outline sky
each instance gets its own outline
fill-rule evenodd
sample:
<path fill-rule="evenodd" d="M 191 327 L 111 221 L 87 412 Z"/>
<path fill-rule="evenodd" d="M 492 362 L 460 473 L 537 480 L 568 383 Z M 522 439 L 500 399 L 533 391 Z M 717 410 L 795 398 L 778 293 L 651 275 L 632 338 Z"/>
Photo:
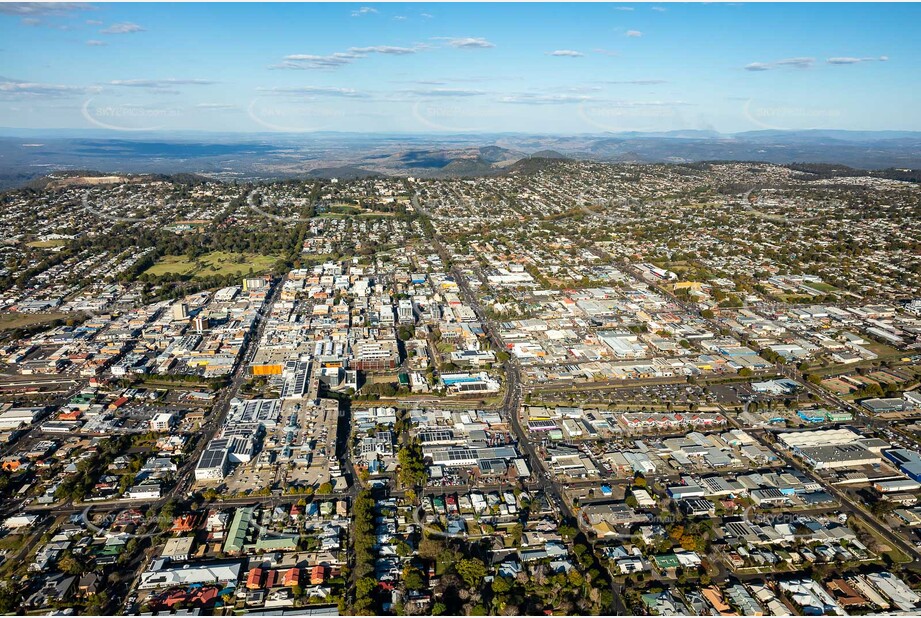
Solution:
<path fill-rule="evenodd" d="M 0 128 L 91 129 L 126 132 L 195 130 L 239 132 L 514 132 L 572 134 L 629 131 L 710 130 L 724 132 L 781 129 L 921 130 L 921 4 L 553 4 L 338 3 L 320 4 L 0 3 Z"/>

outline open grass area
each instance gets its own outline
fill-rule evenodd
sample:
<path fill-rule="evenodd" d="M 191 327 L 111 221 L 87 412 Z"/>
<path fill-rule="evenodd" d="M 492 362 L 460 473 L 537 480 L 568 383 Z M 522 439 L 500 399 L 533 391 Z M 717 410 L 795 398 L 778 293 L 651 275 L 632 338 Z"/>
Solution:
<path fill-rule="evenodd" d="M 9 330 L 19 328 L 23 328 L 39 324 L 47 323 L 68 317 L 67 313 L 0 313 L 0 330 Z"/>
<path fill-rule="evenodd" d="M 360 213 L 364 210 L 358 206 L 350 204 L 342 203 L 332 204 L 329 208 L 329 212 L 335 213 L 352 214 L 356 214 Z"/>
<path fill-rule="evenodd" d="M 66 245 L 69 241 L 66 239 L 52 239 L 48 240 L 40 241 L 35 241 L 27 243 L 27 246 L 31 248 L 52 248 Z"/>
<path fill-rule="evenodd" d="M 824 282 L 818 283 L 811 282 L 807 284 L 807 287 L 812 288 L 824 293 L 829 293 L 836 292 L 839 290 L 834 286 Z"/>
<path fill-rule="evenodd" d="M 272 255 L 244 254 L 225 252 L 212 252 L 191 260 L 185 256 L 164 256 L 148 269 L 144 273 L 154 276 L 173 275 L 190 275 L 194 278 L 201 278 L 218 275 L 232 275 L 238 273 L 245 275 L 252 269 L 253 275 L 267 272 L 279 257 Z"/>
<path fill-rule="evenodd" d="M 310 263 L 310 264 L 327 262 L 336 258 L 333 254 L 323 254 L 307 253 L 303 253 L 299 255 L 299 260 L 303 263 Z"/>

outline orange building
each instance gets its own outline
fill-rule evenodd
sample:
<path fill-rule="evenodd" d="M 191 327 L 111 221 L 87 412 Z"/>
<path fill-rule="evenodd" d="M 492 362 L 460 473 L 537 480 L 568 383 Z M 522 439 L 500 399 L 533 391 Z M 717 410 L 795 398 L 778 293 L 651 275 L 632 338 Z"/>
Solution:
<path fill-rule="evenodd" d="M 263 587 L 263 581 L 264 571 L 260 568 L 257 567 L 250 570 L 247 576 L 246 587 L 249 589 L 259 589 Z"/>
<path fill-rule="evenodd" d="M 299 585 L 300 581 L 301 572 L 299 568 L 294 567 L 285 572 L 283 580 L 283 585 L 288 587 L 293 586 Z"/>
<path fill-rule="evenodd" d="M 325 582 L 326 574 L 326 568 L 321 565 L 315 565 L 311 570 L 310 581 L 312 585 L 317 585 L 321 584 Z"/>
<path fill-rule="evenodd" d="M 191 514 L 185 514 L 174 518 L 171 530 L 173 532 L 179 533 L 192 531 L 195 527 L 196 523 L 196 517 Z"/>

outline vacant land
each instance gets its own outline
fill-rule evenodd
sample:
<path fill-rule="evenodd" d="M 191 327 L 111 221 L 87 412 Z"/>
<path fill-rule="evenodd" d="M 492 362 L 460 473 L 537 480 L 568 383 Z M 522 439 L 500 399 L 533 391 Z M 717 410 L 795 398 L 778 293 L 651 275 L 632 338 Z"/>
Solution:
<path fill-rule="evenodd" d="M 67 313 L 0 313 L 0 330 L 9 330 L 19 328 L 23 328 L 38 324 L 43 324 L 68 317 Z"/>
<path fill-rule="evenodd" d="M 242 253 L 212 252 L 193 259 L 183 256 L 164 256 L 144 272 L 152 276 L 175 275 L 190 275 L 194 278 L 202 278 L 217 275 L 248 274 L 251 269 L 253 274 L 258 274 L 268 271 L 277 260 L 277 256 Z"/>

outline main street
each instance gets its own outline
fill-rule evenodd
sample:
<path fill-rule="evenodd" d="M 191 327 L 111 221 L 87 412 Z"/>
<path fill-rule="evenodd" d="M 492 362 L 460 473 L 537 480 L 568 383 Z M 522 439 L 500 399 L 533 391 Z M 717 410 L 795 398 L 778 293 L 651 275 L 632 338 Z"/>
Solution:
<path fill-rule="evenodd" d="M 273 282 L 270 292 L 256 316 L 255 327 L 249 336 L 245 338 L 238 360 L 232 371 L 229 383 L 214 402 L 211 413 L 198 431 L 199 439 L 194 449 L 177 473 L 176 484 L 163 500 L 182 495 L 194 484 L 194 469 L 201 454 L 217 433 L 230 408 L 231 402 L 248 377 L 247 368 L 254 356 L 263 334 L 274 304 L 278 300 L 283 286 L 278 282 Z"/>
<path fill-rule="evenodd" d="M 158 509 L 171 499 L 180 498 L 186 495 L 194 483 L 194 469 L 202 452 L 217 433 L 230 408 L 231 401 L 236 395 L 248 376 L 246 370 L 254 355 L 266 326 L 268 316 L 281 291 L 282 287 L 279 282 L 272 286 L 270 293 L 256 317 L 253 330 L 245 339 L 227 385 L 222 390 L 213 403 L 211 412 L 197 432 L 198 439 L 193 449 L 177 472 L 175 485 L 159 499 L 153 502 L 146 499 L 136 500 L 112 500 L 78 503 L 69 501 L 46 505 L 31 505 L 25 508 L 29 512 L 59 512 L 72 513 L 81 512 L 88 507 L 95 508 L 106 506 L 114 508 L 123 508 L 142 505 L 154 507 Z"/>
<path fill-rule="evenodd" d="M 520 382 L 520 366 L 513 355 L 502 363 L 506 381 L 505 386 L 505 394 L 501 409 L 509 419 L 520 450 L 526 457 L 533 475 L 537 478 L 540 488 L 556 509 L 569 519 L 575 520 L 575 515 L 563 498 L 562 493 L 556 483 L 547 474 L 535 448 L 521 424 L 520 418 L 522 394 L 522 388 Z M 455 266 L 450 271 L 464 302 L 472 308 L 483 327 L 486 335 L 495 350 L 505 350 L 505 346 L 500 337 L 496 323 L 488 318 L 459 268 Z M 427 237 L 445 265 L 450 264 L 451 260 L 436 234 L 427 232 Z M 419 204 L 417 195 L 413 194 L 411 202 L 416 212 L 422 216 L 428 216 Z"/>

